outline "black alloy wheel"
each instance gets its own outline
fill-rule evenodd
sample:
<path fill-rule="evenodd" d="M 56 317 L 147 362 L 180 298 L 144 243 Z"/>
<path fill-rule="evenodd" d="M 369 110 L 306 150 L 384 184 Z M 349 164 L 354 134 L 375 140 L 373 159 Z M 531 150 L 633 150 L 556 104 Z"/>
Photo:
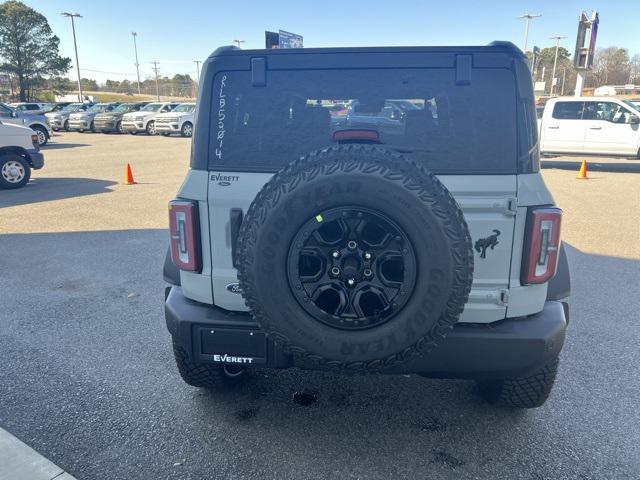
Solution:
<path fill-rule="evenodd" d="M 335 328 L 351 330 L 371 328 L 385 323 L 401 310 L 413 292 L 416 279 L 416 256 L 407 235 L 390 219 L 380 212 L 354 206 L 334 208 L 321 213 L 304 224 L 290 246 L 288 261 L 288 280 L 294 294 L 303 309 L 315 319 Z"/>

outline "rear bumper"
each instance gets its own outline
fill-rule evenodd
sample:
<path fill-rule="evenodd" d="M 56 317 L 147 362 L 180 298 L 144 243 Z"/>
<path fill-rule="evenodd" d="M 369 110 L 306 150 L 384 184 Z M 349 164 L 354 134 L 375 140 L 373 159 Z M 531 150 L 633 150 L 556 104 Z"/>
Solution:
<path fill-rule="evenodd" d="M 524 318 L 508 319 L 488 325 L 456 324 L 442 344 L 429 354 L 381 373 L 418 373 L 426 376 L 446 378 L 503 378 L 527 375 L 537 370 L 559 354 L 564 342 L 568 317 L 568 307 L 559 301 L 547 301 L 542 311 L 535 315 Z M 225 358 L 233 357 L 235 364 L 238 358 L 252 358 L 251 364 L 272 368 L 285 368 L 299 365 L 276 344 L 266 337 L 260 345 L 254 347 L 256 337 L 263 338 L 263 334 L 255 321 L 248 314 L 229 311 L 192 301 L 184 297 L 179 286 L 167 287 L 165 306 L 165 317 L 168 329 L 177 342 L 187 350 L 192 358 L 199 362 L 226 363 Z M 217 339 L 225 339 L 221 344 Z"/>

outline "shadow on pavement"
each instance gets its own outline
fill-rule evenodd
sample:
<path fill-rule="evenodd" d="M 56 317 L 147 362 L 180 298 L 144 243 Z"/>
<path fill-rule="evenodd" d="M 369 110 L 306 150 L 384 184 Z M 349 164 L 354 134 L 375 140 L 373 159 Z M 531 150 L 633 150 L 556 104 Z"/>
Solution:
<path fill-rule="evenodd" d="M 640 173 L 640 162 L 632 160 L 617 162 L 606 162 L 590 161 L 588 157 L 585 157 L 587 161 L 587 167 L 589 171 L 613 172 L 618 173 Z M 583 159 L 581 158 L 574 161 L 566 160 L 541 159 L 541 167 L 545 169 L 554 169 L 572 170 L 577 172 L 580 168 Z"/>
<path fill-rule="evenodd" d="M 40 178 L 36 177 L 29 182 L 25 187 L 15 190 L 0 190 L 0 208 L 42 202 L 109 192 L 111 191 L 108 187 L 117 184 L 113 181 L 97 179 L 68 177 L 58 178 Z"/>
<path fill-rule="evenodd" d="M 62 143 L 52 142 L 54 143 L 49 143 L 43 147 L 42 148 L 43 151 L 61 149 L 73 148 L 82 147 L 86 147 L 90 146 L 89 144 L 71 143 Z"/>

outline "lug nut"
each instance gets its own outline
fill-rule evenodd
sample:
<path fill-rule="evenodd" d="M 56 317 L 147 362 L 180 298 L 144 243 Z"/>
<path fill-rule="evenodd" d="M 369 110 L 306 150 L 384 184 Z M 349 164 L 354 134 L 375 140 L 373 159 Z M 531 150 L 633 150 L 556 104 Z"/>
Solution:
<path fill-rule="evenodd" d="M 372 258 L 372 254 L 368 252 L 365 252 L 364 255 L 364 259 L 366 260 L 370 260 Z"/>
<path fill-rule="evenodd" d="M 334 276 L 339 276 L 340 274 L 340 269 L 337 267 L 332 267 L 330 273 Z"/>
<path fill-rule="evenodd" d="M 339 258 L 340 256 L 340 252 L 338 251 L 333 251 L 332 253 L 332 257 L 335 258 Z"/>
<path fill-rule="evenodd" d="M 355 285 L 355 280 L 353 278 L 349 278 L 347 281 L 347 284 L 352 287 L 353 286 Z"/>
<path fill-rule="evenodd" d="M 357 244 L 354 240 L 348 242 L 347 247 L 351 250 L 355 250 L 357 248 Z"/>

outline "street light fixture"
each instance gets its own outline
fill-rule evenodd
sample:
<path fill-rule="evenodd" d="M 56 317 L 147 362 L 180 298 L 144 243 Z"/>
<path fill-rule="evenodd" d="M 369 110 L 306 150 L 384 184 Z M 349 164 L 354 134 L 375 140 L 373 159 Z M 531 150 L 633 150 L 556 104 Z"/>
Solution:
<path fill-rule="evenodd" d="M 137 72 L 137 79 L 138 93 L 140 96 L 141 92 L 140 79 L 139 70 L 139 66 L 137 50 L 137 42 L 136 40 L 137 36 L 137 32 L 132 32 L 132 34 L 134 41 L 135 58 L 136 62 L 135 64 Z"/>
<path fill-rule="evenodd" d="M 556 44 L 554 60 L 553 68 L 552 73 L 551 86 L 550 91 L 550 95 L 553 95 L 555 84 L 555 76 L 558 54 L 560 40 L 568 38 L 565 36 L 557 35 L 549 38 L 554 39 L 556 40 Z"/>
<path fill-rule="evenodd" d="M 75 30 L 74 17 L 81 18 L 83 17 L 78 13 L 63 12 L 62 15 L 71 19 L 72 28 L 74 44 L 75 54 L 76 59 L 78 87 L 79 92 L 78 96 L 79 102 L 83 103 L 83 94 L 81 84 L 81 79 L 77 47 Z"/>
<path fill-rule="evenodd" d="M 539 14 L 526 13 L 522 15 L 515 18 L 518 19 L 525 19 L 525 29 L 524 44 L 524 48 L 523 50 L 526 55 L 526 53 L 528 44 L 528 40 L 529 24 L 532 19 L 537 18 L 542 16 L 543 15 Z"/>
<path fill-rule="evenodd" d="M 232 41 L 238 46 L 236 47 L 240 48 L 242 43 L 245 43 L 245 40 L 235 39 Z"/>

